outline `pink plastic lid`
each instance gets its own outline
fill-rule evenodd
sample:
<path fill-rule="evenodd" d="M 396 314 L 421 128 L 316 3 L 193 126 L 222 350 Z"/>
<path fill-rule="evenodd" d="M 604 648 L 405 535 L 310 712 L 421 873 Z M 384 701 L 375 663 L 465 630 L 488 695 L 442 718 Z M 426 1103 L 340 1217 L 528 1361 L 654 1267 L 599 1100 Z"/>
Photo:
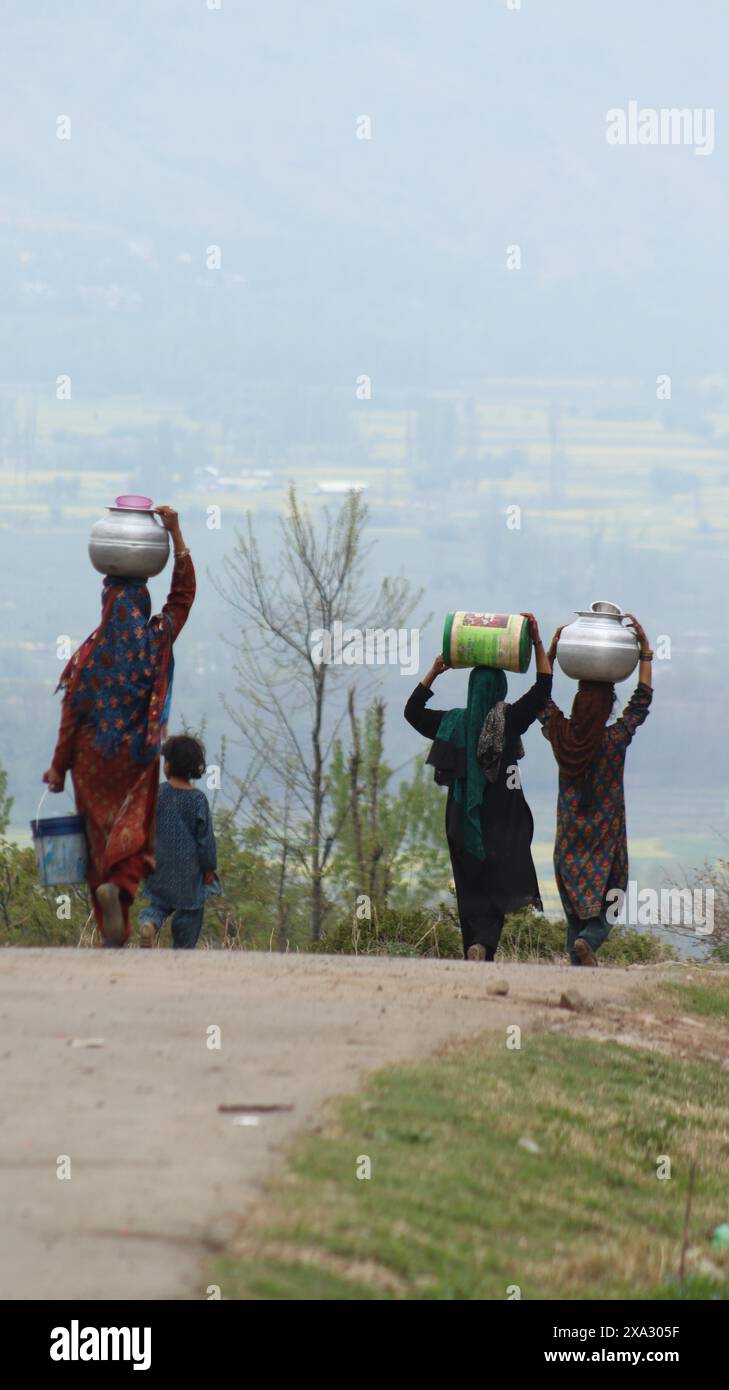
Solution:
<path fill-rule="evenodd" d="M 124 508 L 140 510 L 145 509 L 145 510 L 152 509 L 153 505 L 153 500 L 145 496 L 131 495 L 123 495 L 115 498 L 115 506 L 118 508 Z"/>

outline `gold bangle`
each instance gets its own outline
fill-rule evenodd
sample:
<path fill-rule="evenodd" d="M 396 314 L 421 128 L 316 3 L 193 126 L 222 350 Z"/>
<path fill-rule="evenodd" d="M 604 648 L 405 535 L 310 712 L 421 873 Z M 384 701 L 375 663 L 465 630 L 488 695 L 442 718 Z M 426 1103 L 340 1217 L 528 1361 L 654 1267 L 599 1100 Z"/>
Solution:
<path fill-rule="evenodd" d="M 183 551 L 174 551 L 175 559 L 180 559 L 188 557 L 190 553 L 189 549 L 184 549 Z"/>

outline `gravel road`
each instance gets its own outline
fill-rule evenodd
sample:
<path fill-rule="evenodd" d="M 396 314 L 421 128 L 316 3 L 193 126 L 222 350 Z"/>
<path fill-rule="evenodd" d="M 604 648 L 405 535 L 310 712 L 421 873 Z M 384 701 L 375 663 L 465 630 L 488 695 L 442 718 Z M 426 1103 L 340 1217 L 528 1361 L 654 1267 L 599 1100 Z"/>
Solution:
<path fill-rule="evenodd" d="M 451 1038 L 509 1026 L 548 1027 L 563 990 L 574 986 L 595 1003 L 618 1001 L 649 972 L 518 964 L 492 966 L 448 961 L 209 952 L 6 949 L 0 955 L 0 1223 L 0 1298 L 205 1298 L 205 1260 L 256 1196 L 292 1134 L 314 1124 L 325 1097 L 354 1089 L 363 1073 L 390 1061 L 426 1055 Z M 293 1106 L 261 1115 L 220 1111 L 219 1106 Z M 487 993 L 496 975 L 510 986 L 506 996 Z"/>

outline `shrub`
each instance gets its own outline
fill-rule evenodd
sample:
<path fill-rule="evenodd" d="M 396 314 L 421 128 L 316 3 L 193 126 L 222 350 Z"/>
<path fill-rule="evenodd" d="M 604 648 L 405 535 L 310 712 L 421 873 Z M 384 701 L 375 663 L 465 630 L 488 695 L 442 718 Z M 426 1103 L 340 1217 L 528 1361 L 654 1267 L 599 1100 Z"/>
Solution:
<path fill-rule="evenodd" d="M 562 919 L 550 919 L 528 908 L 520 913 L 507 916 L 497 958 L 520 960 L 566 960 L 566 922 Z M 673 949 L 654 934 L 642 933 L 634 929 L 615 926 L 599 953 L 601 962 L 617 965 L 657 963 L 675 957 Z"/>
<path fill-rule="evenodd" d="M 615 926 L 600 952 L 600 960 L 613 965 L 646 964 L 653 964 L 676 958 L 676 952 L 672 946 L 653 933 L 640 932 L 633 928 Z"/>
<path fill-rule="evenodd" d="M 537 960 L 552 961 L 562 955 L 565 949 L 566 927 L 564 921 L 551 919 L 532 909 L 528 908 L 507 916 L 496 958 L 510 960 Z"/>
<path fill-rule="evenodd" d="M 348 918 L 341 920 L 325 931 L 320 942 L 309 946 L 310 951 L 335 954 L 420 956 L 457 959 L 463 957 L 460 931 L 449 909 L 442 904 L 436 909 L 383 909 L 370 921 Z"/>
<path fill-rule="evenodd" d="M 388 955 L 461 959 L 463 954 L 461 933 L 456 915 L 450 905 L 441 903 L 437 909 L 384 909 L 373 921 L 360 921 L 355 918 L 342 919 L 324 932 L 321 941 L 308 949 L 329 954 Z M 556 961 L 566 959 L 566 922 L 560 919 L 550 919 L 530 908 L 507 916 L 496 959 L 519 961 Z M 675 952 L 655 935 L 641 933 L 634 929 L 615 927 L 600 953 L 601 960 L 612 965 L 649 964 L 673 958 Z"/>
<path fill-rule="evenodd" d="M 77 945 L 90 910 L 86 885 L 61 886 L 43 888 L 39 886 L 34 848 L 20 846 L 0 836 L 0 946 L 56 946 Z M 71 917 L 64 915 L 68 907 Z"/>

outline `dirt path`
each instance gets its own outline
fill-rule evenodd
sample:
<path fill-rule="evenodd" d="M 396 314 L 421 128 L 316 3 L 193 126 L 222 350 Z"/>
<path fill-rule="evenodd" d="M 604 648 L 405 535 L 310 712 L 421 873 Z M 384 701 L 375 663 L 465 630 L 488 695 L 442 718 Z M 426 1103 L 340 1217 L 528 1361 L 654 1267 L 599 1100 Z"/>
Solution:
<path fill-rule="evenodd" d="M 534 964 L 487 967 L 456 962 L 215 952 L 7 950 L 0 955 L 0 1226 L 0 1298 L 204 1298 L 204 1258 L 227 1234 L 276 1162 L 281 1145 L 296 1131 L 314 1124 L 324 1098 L 354 1088 L 363 1072 L 397 1059 L 421 1056 L 453 1037 L 508 1027 L 579 1026 L 580 1017 L 557 1007 L 561 992 L 576 986 L 595 1006 L 592 1021 L 622 1002 L 631 988 L 665 973 L 665 968 L 588 971 Z M 290 1111 L 261 1115 L 253 1125 L 217 1107 L 262 1104 L 294 1106 Z M 506 997 L 487 993 L 495 974 L 510 985 Z M 59 1179 L 56 1166 L 61 1155 L 70 1158 L 71 1179 Z M 220 1028 L 220 1050 L 208 1047 L 210 1028 Z M 102 1039 L 100 1047 L 74 1046 L 73 1042 Z"/>

